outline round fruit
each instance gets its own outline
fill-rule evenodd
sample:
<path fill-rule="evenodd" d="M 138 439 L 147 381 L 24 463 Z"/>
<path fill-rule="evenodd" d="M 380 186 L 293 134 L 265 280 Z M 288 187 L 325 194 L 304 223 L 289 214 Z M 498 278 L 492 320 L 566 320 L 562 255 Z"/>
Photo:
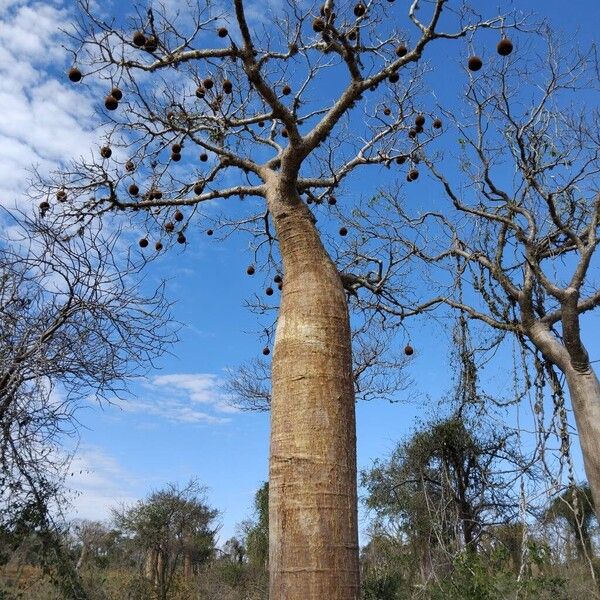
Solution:
<path fill-rule="evenodd" d="M 50 204 L 46 201 L 42 201 L 39 205 L 40 210 L 44 212 L 48 210 L 50 208 Z"/>
<path fill-rule="evenodd" d="M 400 165 L 404 164 L 406 161 L 406 156 L 398 156 L 396 159 L 396 163 Z"/>
<path fill-rule="evenodd" d="M 257 123 L 258 127 L 263 128 L 265 125 L 264 121 L 260 121 Z"/>
<path fill-rule="evenodd" d="M 425 129 L 421 126 L 417 126 L 415 129 L 415 130 L 417 133 L 418 134 L 422 133 L 424 130 Z"/>
<path fill-rule="evenodd" d="M 384 115 L 389 116 L 390 116 L 392 111 L 391 110 L 390 108 L 386 107 L 383 111 Z"/>
<path fill-rule="evenodd" d="M 271 287 L 267 287 L 265 291 L 266 295 L 271 296 L 273 295 L 274 291 Z"/>
<path fill-rule="evenodd" d="M 480 57 L 476 56 L 471 56 L 468 60 L 468 66 L 469 70 L 473 71 L 477 71 L 481 69 L 483 65 L 482 59 Z"/>
<path fill-rule="evenodd" d="M 135 169 L 135 164 L 131 161 L 127 161 L 125 165 L 125 169 L 129 172 L 133 172 Z"/>
<path fill-rule="evenodd" d="M 186 239 L 185 235 L 181 232 L 178 234 L 177 241 L 180 244 L 182 244 L 186 243 Z"/>
<path fill-rule="evenodd" d="M 406 46 L 404 44 L 400 44 L 396 49 L 396 54 L 398 57 L 402 57 L 406 55 L 408 51 Z"/>
<path fill-rule="evenodd" d="M 423 126 L 425 123 L 425 116 L 421 114 L 419 114 L 415 119 L 415 125 L 418 127 L 423 127 Z"/>
<path fill-rule="evenodd" d="M 331 205 L 335 205 L 337 202 L 337 200 L 335 196 L 329 196 L 328 200 L 328 204 Z"/>
<path fill-rule="evenodd" d="M 74 67 L 69 70 L 68 75 L 70 81 L 75 82 L 79 82 L 82 78 L 82 74 L 81 72 L 78 68 Z"/>
<path fill-rule="evenodd" d="M 194 187 L 194 192 L 197 196 L 198 195 L 202 194 L 204 187 L 202 183 L 197 183 Z"/>
<path fill-rule="evenodd" d="M 407 345 L 404 350 L 405 354 L 408 356 L 409 356 L 413 355 L 414 351 L 414 350 L 411 345 Z"/>
<path fill-rule="evenodd" d="M 228 32 L 227 28 L 223 27 L 222 27 L 218 29 L 217 33 L 219 37 L 223 38 L 227 37 L 228 33 Z"/>
<path fill-rule="evenodd" d="M 206 233 L 207 233 L 208 236 L 212 236 L 214 232 L 213 231 L 212 229 L 208 229 Z"/>
<path fill-rule="evenodd" d="M 277 274 L 276 276 L 275 274 L 273 281 L 278 284 L 281 283 L 282 283 L 282 279 L 281 275 Z"/>
<path fill-rule="evenodd" d="M 417 136 L 417 132 L 416 129 L 412 128 L 411 128 L 408 133 L 409 137 L 412 139 L 413 139 Z"/>
<path fill-rule="evenodd" d="M 268 356 L 270 353 L 270 351 L 268 347 L 264 347 L 266 348 L 263 348 L 262 353 L 263 355 Z"/>
<path fill-rule="evenodd" d="M 56 192 L 56 197 L 59 202 L 63 202 L 66 201 L 67 197 L 66 191 L 64 190 L 60 190 Z"/>
<path fill-rule="evenodd" d="M 179 162 L 181 159 L 181 154 L 177 153 L 172 153 L 171 156 L 171 160 L 175 162 Z"/>
<path fill-rule="evenodd" d="M 122 91 L 117 87 L 115 87 L 111 90 L 110 95 L 112 96 L 118 101 L 120 101 L 122 99 L 123 95 Z"/>
<path fill-rule="evenodd" d="M 165 225 L 165 229 L 168 233 L 172 233 L 173 232 L 175 227 L 173 223 L 171 222 L 167 222 Z"/>
<path fill-rule="evenodd" d="M 141 248 L 145 248 L 147 247 L 149 243 L 147 239 L 145 238 L 143 238 L 139 240 L 139 245 Z"/>
<path fill-rule="evenodd" d="M 118 100 L 113 96 L 112 95 L 108 95 L 105 99 L 105 105 L 106 109 L 112 111 L 117 109 L 118 107 Z"/>
<path fill-rule="evenodd" d="M 138 47 L 144 46 L 146 42 L 146 38 L 143 32 L 139 31 L 136 31 L 133 36 L 133 43 Z"/>
<path fill-rule="evenodd" d="M 289 95 L 291 92 L 292 91 L 290 86 L 289 85 L 285 85 L 282 89 L 282 94 L 285 95 Z"/>
<path fill-rule="evenodd" d="M 409 172 L 408 176 L 409 175 L 411 181 L 415 181 L 419 176 L 419 174 L 418 170 L 414 169 L 413 169 Z"/>
<path fill-rule="evenodd" d="M 146 39 L 146 41 L 144 45 L 144 49 L 149 52 L 154 52 L 157 50 L 158 46 L 158 41 L 156 37 L 152 36 L 151 36 Z"/>
<path fill-rule="evenodd" d="M 354 15 L 357 17 L 363 17 L 366 12 L 366 6 L 361 2 L 360 2 L 355 5 L 354 10 Z"/>
<path fill-rule="evenodd" d="M 252 265 L 251 265 L 247 267 L 246 273 L 249 275 L 254 275 L 255 273 L 255 267 Z"/>
<path fill-rule="evenodd" d="M 279 283 L 278 286 L 277 285 L 279 291 L 282 291 L 283 287 L 283 283 Z"/>
<path fill-rule="evenodd" d="M 438 118 L 433 121 L 433 128 L 438 129 L 442 128 L 442 123 L 441 119 Z"/>
<path fill-rule="evenodd" d="M 357 38 L 357 34 L 355 30 L 351 30 L 348 34 L 348 39 L 352 41 L 356 40 Z"/>
<path fill-rule="evenodd" d="M 163 195 L 162 191 L 158 189 L 151 191 L 151 194 L 153 198 L 158 200 L 162 199 Z"/>
<path fill-rule="evenodd" d="M 174 217 L 175 221 L 180 222 L 184 219 L 184 216 L 182 212 L 178 210 L 174 213 Z"/>
<path fill-rule="evenodd" d="M 315 18 L 312 25 L 314 31 L 317 32 L 321 32 L 325 30 L 326 25 L 324 20 L 320 18 Z"/>
<path fill-rule="evenodd" d="M 281 131 L 281 133 L 282 137 L 287 138 L 288 138 L 288 132 L 286 128 L 283 128 Z"/>
<path fill-rule="evenodd" d="M 208 160 L 208 155 L 205 153 L 201 153 L 199 159 L 200 157 L 200 161 L 205 162 Z"/>
<path fill-rule="evenodd" d="M 212 87 L 214 86 L 214 83 L 212 79 L 211 78 L 207 78 L 203 80 L 203 84 L 204 88 L 208 90 L 213 88 Z"/>
<path fill-rule="evenodd" d="M 177 143 L 172 146 L 172 153 L 177 154 L 181 153 L 182 149 L 182 146 L 179 144 Z"/>
<path fill-rule="evenodd" d="M 130 195 L 135 196 L 137 196 L 139 193 L 139 187 L 135 184 L 131 184 L 128 189 Z"/>
<path fill-rule="evenodd" d="M 229 80 L 225 80 L 223 83 L 223 89 L 226 94 L 231 94 L 233 90 L 233 85 L 231 81 Z"/>
<path fill-rule="evenodd" d="M 205 91 L 203 87 L 201 86 L 199 86 L 196 90 L 196 92 L 195 93 L 198 98 L 204 98 L 205 94 Z"/>
<path fill-rule="evenodd" d="M 497 52 L 502 56 L 508 56 L 513 50 L 513 45 L 512 41 L 508 38 L 504 38 L 500 40 L 497 46 Z"/>
<path fill-rule="evenodd" d="M 163 249 L 163 245 L 162 242 L 158 241 L 157 243 L 156 241 L 155 247 L 156 251 L 161 251 Z"/>
<path fill-rule="evenodd" d="M 345 227 L 341 227 L 339 230 L 339 235 L 344 236 L 346 236 L 348 232 L 347 228 Z"/>
<path fill-rule="evenodd" d="M 394 72 L 395 73 L 390 74 L 388 78 L 389 82 L 392 83 L 396 83 L 399 81 L 400 77 L 398 73 Z"/>
<path fill-rule="evenodd" d="M 103 158 L 107 159 L 111 157 L 112 153 L 111 147 L 105 146 L 100 149 L 100 154 Z"/>

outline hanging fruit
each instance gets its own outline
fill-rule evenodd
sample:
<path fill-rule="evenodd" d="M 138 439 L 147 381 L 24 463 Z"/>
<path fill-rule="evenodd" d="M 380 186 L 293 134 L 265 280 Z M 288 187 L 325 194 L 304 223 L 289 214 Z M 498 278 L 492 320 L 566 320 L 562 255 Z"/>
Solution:
<path fill-rule="evenodd" d="M 474 72 L 478 71 L 482 68 L 483 64 L 482 59 L 478 56 L 471 56 L 468 60 L 468 69 Z"/>

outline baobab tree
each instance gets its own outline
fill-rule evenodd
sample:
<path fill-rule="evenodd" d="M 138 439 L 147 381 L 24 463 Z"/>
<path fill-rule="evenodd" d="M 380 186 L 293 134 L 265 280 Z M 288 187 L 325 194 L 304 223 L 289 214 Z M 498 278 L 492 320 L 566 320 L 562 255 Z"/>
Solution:
<path fill-rule="evenodd" d="M 138 211 L 139 245 L 146 254 L 186 242 L 203 229 L 209 237 L 218 232 L 205 224 L 211 201 L 250 198 L 245 206 L 259 206 L 258 214 L 240 216 L 240 207 L 229 207 L 230 224 L 219 223 L 222 232 L 262 225 L 257 248 L 282 294 L 272 357 L 271 438 L 269 505 L 271 598 L 311 598 L 354 599 L 359 596 L 358 567 L 355 425 L 350 328 L 346 292 L 353 292 L 352 282 L 341 275 L 324 243 L 322 226 L 317 227 L 315 212 L 335 211 L 337 189 L 354 171 L 404 163 L 413 182 L 419 175 L 412 159 L 414 149 L 442 131 L 438 128 L 425 131 L 412 101 L 413 92 L 422 73 L 419 63 L 431 43 L 447 43 L 473 35 L 481 28 L 504 30 L 516 24 L 496 15 L 486 20 L 465 5 L 449 10 L 447 0 L 413 0 L 407 8 L 390 2 L 326 2 L 320 8 L 290 1 L 274 11 L 266 28 L 253 5 L 243 0 L 232 0 L 229 10 L 209 0 L 189 1 L 175 15 L 159 5 L 124 19 L 105 20 L 94 14 L 91 1 L 81 0 L 81 13 L 72 32 L 73 65 L 68 75 L 73 82 L 102 81 L 109 133 L 94 157 L 75 162 L 55 179 L 50 198 L 42 197 L 43 209 L 61 211 L 86 223 L 114 211 Z M 247 273 L 253 276 L 261 265 L 250 264 Z M 264 292 L 271 298 L 275 293 L 270 284 Z"/>
<path fill-rule="evenodd" d="M 600 294 L 594 273 L 598 258 L 600 214 L 600 120 L 597 108 L 588 108 L 587 103 L 598 98 L 598 62 L 595 53 L 574 53 L 546 30 L 518 55 L 490 63 L 471 75 L 459 110 L 445 110 L 445 120 L 455 133 L 458 144 L 444 150 L 429 144 L 419 155 L 439 189 L 434 206 L 409 209 L 403 199 L 404 194 L 384 192 L 369 206 L 357 212 L 356 226 L 378 237 L 378 249 L 368 249 L 386 262 L 378 278 L 356 277 L 356 287 L 366 290 L 361 297 L 362 306 L 402 319 L 448 307 L 499 332 L 498 342 L 511 335 L 535 354 L 538 373 L 556 391 L 561 385 L 558 372 L 563 374 L 569 391 L 586 472 L 597 514 L 600 506 L 600 385 L 582 335 L 582 318 L 600 306 Z M 436 293 L 423 297 L 423 290 L 413 290 L 422 300 L 407 299 L 405 279 L 398 277 L 386 256 L 402 257 L 418 273 L 424 268 Z M 569 447 L 566 413 L 558 401 L 556 408 L 564 422 L 559 429 L 562 452 Z M 354 253 L 356 263 L 367 252 L 366 243 Z M 536 400 L 535 412 L 544 413 L 543 399 Z"/>

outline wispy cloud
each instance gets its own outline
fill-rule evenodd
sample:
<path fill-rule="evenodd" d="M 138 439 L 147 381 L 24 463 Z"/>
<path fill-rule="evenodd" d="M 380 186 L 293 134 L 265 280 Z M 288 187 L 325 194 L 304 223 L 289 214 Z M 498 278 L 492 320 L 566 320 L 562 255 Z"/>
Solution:
<path fill-rule="evenodd" d="M 236 408 L 232 406 L 227 395 L 223 393 L 221 389 L 222 383 L 219 377 L 213 374 L 190 373 L 192 374 L 170 374 L 155 376 L 144 381 L 142 390 L 135 399 L 117 403 L 127 413 L 141 413 L 151 416 L 160 417 L 172 422 L 195 424 L 223 424 L 229 422 L 230 418 L 222 415 L 239 412 Z"/>
<path fill-rule="evenodd" d="M 114 458 L 98 447 L 81 447 L 77 452 L 72 461 L 70 471 L 73 475 L 69 478 L 68 485 L 77 494 L 72 502 L 71 516 L 83 519 L 100 520 L 107 520 L 110 516 L 110 510 L 122 504 L 132 504 L 140 495 L 136 492 L 140 483 L 138 479 L 124 469 Z"/>
<path fill-rule="evenodd" d="M 27 187 L 29 166 L 35 165 L 43 172 L 47 172 L 73 157 L 87 153 L 97 137 L 92 95 L 70 84 L 62 74 L 68 59 L 61 45 L 61 29 L 69 19 L 69 13 L 56 2 L 30 2 L 0 0 L 0 202 L 7 204 L 22 200 Z"/>

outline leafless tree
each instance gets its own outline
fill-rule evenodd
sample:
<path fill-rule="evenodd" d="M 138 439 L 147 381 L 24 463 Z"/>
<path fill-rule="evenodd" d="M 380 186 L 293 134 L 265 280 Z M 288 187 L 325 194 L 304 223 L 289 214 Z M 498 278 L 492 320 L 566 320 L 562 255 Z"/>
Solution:
<path fill-rule="evenodd" d="M 505 29 L 516 24 L 502 17 L 484 18 L 464 4 L 449 8 L 447 0 L 413 0 L 408 6 L 380 1 L 354 2 L 326 0 L 322 7 L 286 1 L 264 19 L 264 6 L 235 0 L 225 7 L 209 0 L 188 1 L 179 12 L 157 5 L 148 10 L 137 7 L 134 18 L 105 20 L 93 13 L 91 1 L 81 0 L 81 17 L 71 33 L 74 65 L 69 77 L 101 79 L 106 87 L 107 135 L 100 152 L 65 169 L 56 180 L 54 193 L 64 191 L 63 202 L 48 202 L 47 209 L 73 215 L 85 225 L 94 218 L 118 210 L 138 211 L 141 247 L 149 247 L 149 237 L 159 250 L 176 241 L 184 245 L 196 222 L 208 234 L 260 230 L 254 247 L 259 265 L 249 267 L 249 275 L 261 266 L 284 279 L 272 361 L 270 496 L 270 591 L 271 597 L 353 599 L 359 595 L 358 572 L 355 426 L 350 327 L 346 295 L 355 291 L 353 280 L 341 276 L 326 247 L 312 209 L 331 208 L 338 202 L 333 193 L 355 170 L 391 165 L 396 159 L 412 155 L 415 144 L 407 137 L 417 112 L 411 100 L 421 76 L 419 62 L 431 43 L 463 39 L 483 28 Z M 216 227 L 206 225 L 211 200 L 231 202 L 231 198 L 248 198 L 244 206 L 230 206 L 227 221 L 216 220 Z M 418 147 L 435 135 L 423 132 Z"/>
<path fill-rule="evenodd" d="M 560 372 L 569 390 L 586 471 L 597 511 L 600 500 L 600 385 L 581 334 L 582 318 L 600 305 L 600 294 L 594 267 L 598 264 L 600 209 L 600 115 L 594 104 L 598 99 L 598 63 L 595 53 L 572 52 L 572 44 L 561 43 L 547 30 L 511 56 L 494 61 L 470 77 L 461 108 L 445 111 L 446 126 L 458 139 L 458 145 L 444 149 L 431 145 L 421 150 L 420 159 L 442 191 L 437 208 L 408 209 L 401 188 L 395 193 L 384 192 L 358 215 L 356 226 L 366 233 L 376 233 L 382 256 L 401 257 L 426 279 L 434 294 L 424 298 L 422 286 L 406 295 L 406 280 L 398 278 L 389 260 L 376 280 L 356 275 L 357 285 L 366 290 L 361 296 L 364 306 L 403 320 L 411 316 L 428 314 L 444 305 L 460 312 L 464 318 L 484 323 L 498 333 L 498 344 L 510 333 L 532 352 L 538 372 L 552 389 L 560 424 L 561 451 L 568 451 L 569 433 L 565 407 L 562 403 Z M 543 415 L 543 398 L 536 399 L 535 412 Z"/>
<path fill-rule="evenodd" d="M 167 325 L 169 307 L 159 290 L 152 296 L 143 295 L 136 267 L 119 258 L 118 231 L 108 233 L 97 227 L 73 232 L 58 220 L 44 220 L 6 213 L 2 215 L 5 227 L 0 243 L 0 485 L 1 524 L 9 527 L 16 519 L 23 525 L 29 520 L 30 527 L 49 526 L 64 492 L 64 477 L 71 456 L 64 444 L 68 436 L 77 436 L 76 410 L 90 397 L 106 401 L 126 391 L 126 380 L 144 372 L 175 338 L 173 327 Z"/>

